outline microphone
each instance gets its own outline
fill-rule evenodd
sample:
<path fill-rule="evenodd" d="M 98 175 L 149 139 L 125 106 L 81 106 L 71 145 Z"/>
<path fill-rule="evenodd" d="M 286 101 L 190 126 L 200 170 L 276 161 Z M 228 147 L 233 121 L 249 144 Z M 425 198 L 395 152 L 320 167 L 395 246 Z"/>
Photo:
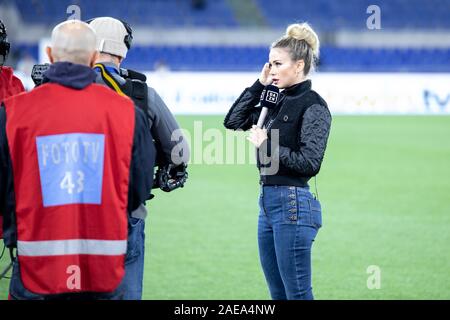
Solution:
<path fill-rule="evenodd" d="M 269 109 L 271 109 L 275 108 L 278 101 L 279 93 L 279 89 L 277 86 L 271 85 L 267 85 L 264 89 L 261 95 L 260 100 L 260 104 L 262 108 L 261 113 L 258 120 L 257 125 L 258 128 L 262 128 L 263 125 Z"/>

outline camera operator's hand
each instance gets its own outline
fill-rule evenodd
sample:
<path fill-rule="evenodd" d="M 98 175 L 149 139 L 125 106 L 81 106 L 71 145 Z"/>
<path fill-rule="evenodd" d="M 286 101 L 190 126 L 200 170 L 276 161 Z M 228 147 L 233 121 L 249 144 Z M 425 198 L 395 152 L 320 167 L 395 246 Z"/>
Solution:
<path fill-rule="evenodd" d="M 174 164 L 170 164 L 159 168 L 156 173 L 155 182 L 153 187 L 157 187 L 166 192 L 170 192 L 178 188 L 183 187 L 188 177 L 187 169 L 187 165 L 183 164 L 176 166 Z"/>
<path fill-rule="evenodd" d="M 270 65 L 267 61 L 263 67 L 259 78 L 259 82 L 263 85 L 266 86 L 272 84 L 273 81 L 271 76 L 270 75 Z"/>

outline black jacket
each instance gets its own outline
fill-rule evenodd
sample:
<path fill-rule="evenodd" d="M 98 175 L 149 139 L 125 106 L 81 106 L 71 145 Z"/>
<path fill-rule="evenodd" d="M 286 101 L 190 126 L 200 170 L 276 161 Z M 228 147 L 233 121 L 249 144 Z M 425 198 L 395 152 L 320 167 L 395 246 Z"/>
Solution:
<path fill-rule="evenodd" d="M 311 90 L 311 81 L 307 80 L 282 91 L 276 108 L 269 111 L 265 121 L 265 127 L 269 130 L 267 143 L 260 147 L 271 157 L 268 165 L 261 165 L 258 160 L 261 184 L 272 185 L 307 186 L 309 179 L 318 173 L 324 156 L 331 125 L 331 116 L 327 104 L 315 91 Z M 235 130 L 239 129 L 246 130 L 250 129 L 252 125 L 256 124 L 262 109 L 257 106 L 264 86 L 257 80 L 250 88 L 245 89 L 227 114 L 224 123 L 226 128 Z M 279 168 L 274 172 L 270 172 L 266 167 Z M 279 139 L 278 144 L 274 130 L 278 129 Z"/>

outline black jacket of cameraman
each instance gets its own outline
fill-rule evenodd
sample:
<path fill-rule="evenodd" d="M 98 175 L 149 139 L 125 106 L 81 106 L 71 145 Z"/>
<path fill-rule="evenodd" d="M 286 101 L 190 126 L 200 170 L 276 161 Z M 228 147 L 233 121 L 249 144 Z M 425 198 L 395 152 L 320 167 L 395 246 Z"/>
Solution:
<path fill-rule="evenodd" d="M 326 147 L 331 125 L 331 116 L 326 102 L 321 96 L 311 89 L 311 81 L 307 80 L 281 91 L 276 108 L 270 110 L 266 118 L 264 127 L 268 130 L 268 154 L 272 156 L 272 164 L 277 154 L 279 161 L 279 170 L 274 174 L 265 175 L 258 160 L 258 167 L 260 171 L 260 183 L 266 185 L 282 185 L 303 187 L 308 185 L 308 180 L 319 172 Z M 236 130 L 247 130 L 257 123 L 261 111 L 261 107 L 257 107 L 264 86 L 257 80 L 252 86 L 246 89 L 235 102 L 225 118 L 224 124 L 226 128 Z M 279 129 L 279 144 L 275 144 L 275 149 L 271 148 L 272 129 Z"/>

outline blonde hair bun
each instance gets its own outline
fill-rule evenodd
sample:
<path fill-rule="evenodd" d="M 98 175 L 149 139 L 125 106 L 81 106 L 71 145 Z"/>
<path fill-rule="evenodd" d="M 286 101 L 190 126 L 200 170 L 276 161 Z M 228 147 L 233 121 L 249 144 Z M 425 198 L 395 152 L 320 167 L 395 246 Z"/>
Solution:
<path fill-rule="evenodd" d="M 286 36 L 299 40 L 305 40 L 308 45 L 310 46 L 314 54 L 318 59 L 319 55 L 319 50 L 320 44 L 318 36 L 308 23 L 300 23 L 288 25 L 286 32 Z"/>

